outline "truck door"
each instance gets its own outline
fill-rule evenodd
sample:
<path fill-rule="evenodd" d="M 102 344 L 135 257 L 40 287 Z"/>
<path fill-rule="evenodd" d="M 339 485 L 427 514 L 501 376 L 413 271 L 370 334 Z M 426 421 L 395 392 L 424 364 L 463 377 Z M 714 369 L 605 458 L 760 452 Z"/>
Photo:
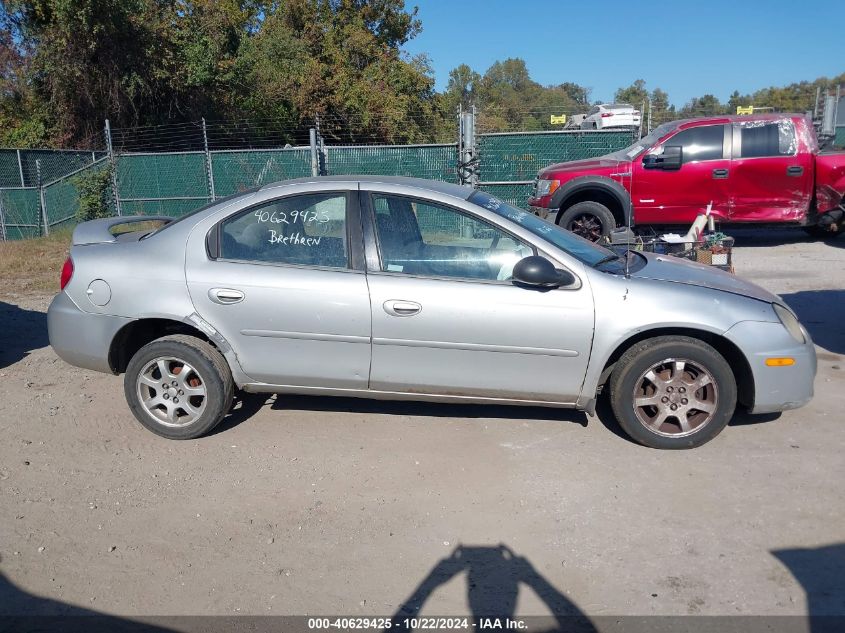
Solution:
<path fill-rule="evenodd" d="M 731 132 L 730 127 L 723 124 L 697 126 L 684 129 L 666 139 L 633 162 L 632 195 L 636 224 L 691 224 L 709 203 L 713 203 L 713 212 L 728 217 L 729 187 L 732 180 L 730 154 Z M 649 156 L 660 155 L 667 146 L 680 146 L 682 150 L 682 163 L 679 169 L 667 169 L 643 166 L 649 161 Z"/>
<path fill-rule="evenodd" d="M 770 121 L 744 121 L 733 124 L 733 158 L 731 162 L 731 180 L 732 200 L 730 220 L 734 222 L 784 222 L 800 220 L 805 216 L 811 202 L 813 175 L 813 154 L 799 148 L 794 123 L 790 118 Z"/>

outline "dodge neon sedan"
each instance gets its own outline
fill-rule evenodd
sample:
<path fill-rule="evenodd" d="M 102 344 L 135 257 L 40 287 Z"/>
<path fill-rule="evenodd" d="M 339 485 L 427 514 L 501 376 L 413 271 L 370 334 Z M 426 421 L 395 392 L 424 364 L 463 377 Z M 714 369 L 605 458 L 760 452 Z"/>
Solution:
<path fill-rule="evenodd" d="M 739 403 L 755 414 L 798 408 L 811 399 L 817 360 L 809 334 L 779 297 L 720 270 L 674 258 L 635 252 L 617 254 L 470 187 L 407 178 L 344 176 L 280 182 L 218 201 L 157 229 L 112 234 L 115 225 L 149 221 L 151 217 L 111 218 L 79 224 L 48 318 L 50 341 L 58 355 L 75 366 L 124 375 L 125 396 L 132 412 L 149 430 L 172 439 L 196 438 L 210 431 L 230 411 L 235 391 L 567 407 L 594 414 L 596 399 L 605 390 L 619 424 L 635 440 L 652 448 L 694 448 L 712 439 L 727 425 Z"/>

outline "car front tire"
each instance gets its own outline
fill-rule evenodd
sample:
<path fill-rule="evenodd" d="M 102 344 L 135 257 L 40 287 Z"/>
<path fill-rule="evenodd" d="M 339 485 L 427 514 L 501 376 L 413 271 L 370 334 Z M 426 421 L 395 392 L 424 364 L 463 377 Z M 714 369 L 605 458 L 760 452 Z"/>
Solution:
<path fill-rule="evenodd" d="M 124 391 L 129 408 L 141 424 L 154 433 L 169 439 L 193 439 L 206 434 L 221 422 L 231 407 L 234 395 L 234 385 L 229 367 L 221 353 L 209 343 L 193 336 L 173 335 L 158 339 L 142 347 L 129 362 L 124 380 Z"/>
<path fill-rule="evenodd" d="M 737 396 L 736 380 L 726 360 L 716 349 L 701 340 L 680 336 L 666 336 L 646 340 L 634 345 L 622 355 L 612 373 L 610 380 L 610 400 L 615 417 L 625 432 L 636 441 L 646 446 L 661 449 L 685 449 L 698 447 L 710 441 L 724 429 L 735 412 Z"/>

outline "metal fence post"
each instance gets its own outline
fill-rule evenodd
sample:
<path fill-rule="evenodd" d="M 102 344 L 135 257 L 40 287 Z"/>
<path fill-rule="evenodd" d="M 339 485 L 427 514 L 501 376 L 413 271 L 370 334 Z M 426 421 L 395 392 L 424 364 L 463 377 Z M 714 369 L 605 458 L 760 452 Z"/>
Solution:
<path fill-rule="evenodd" d="M 642 138 L 643 136 L 642 132 L 643 128 L 643 122 L 646 104 L 645 98 L 642 103 L 640 120 L 639 125 L 638 134 L 638 138 Z"/>
<path fill-rule="evenodd" d="M 121 204 L 118 186 L 116 163 L 113 150 L 112 138 L 110 125 L 110 121 L 106 118 L 105 123 L 105 137 L 110 167 L 111 171 L 112 191 L 115 203 L 116 212 L 118 216 L 122 216 L 121 208 Z"/>
<path fill-rule="evenodd" d="M 317 135 L 316 128 L 310 128 L 309 132 L 309 136 L 311 160 L 311 174 L 313 178 L 319 176 L 319 164 L 317 142 Z"/>
<path fill-rule="evenodd" d="M 7 240 L 7 233 L 6 228 L 4 207 L 2 195 L 2 192 L 0 192 L 0 232 L 2 235 L 2 240 L 5 241 Z"/>
<path fill-rule="evenodd" d="M 478 187 L 479 175 L 475 165 L 477 161 L 475 126 L 475 105 L 471 110 L 467 112 L 459 111 L 459 156 L 458 175 L 460 184 L 468 184 L 476 188 Z"/>
<path fill-rule="evenodd" d="M 20 149 L 16 150 L 20 176 L 21 183 L 21 187 L 26 187 L 23 168 L 22 166 L 21 153 Z"/>
<path fill-rule="evenodd" d="M 205 121 L 204 116 L 201 120 L 202 124 L 203 141 L 205 154 L 207 178 L 208 186 L 212 202 L 216 201 L 216 197 L 213 168 L 207 135 L 206 121 Z"/>
<path fill-rule="evenodd" d="M 328 151 L 323 139 L 320 128 L 320 119 L 319 114 L 315 114 L 315 129 L 318 167 L 318 171 L 317 175 L 323 176 L 328 175 Z"/>
<path fill-rule="evenodd" d="M 37 184 L 39 192 L 39 203 L 43 225 L 43 232 L 44 236 L 49 236 L 49 225 L 47 211 L 44 194 L 44 189 L 42 185 L 42 177 L 40 160 L 36 160 L 36 164 Z"/>
<path fill-rule="evenodd" d="M 652 116 L 653 106 L 651 98 L 649 96 L 648 103 L 648 110 L 647 131 L 649 135 L 652 130 Z"/>

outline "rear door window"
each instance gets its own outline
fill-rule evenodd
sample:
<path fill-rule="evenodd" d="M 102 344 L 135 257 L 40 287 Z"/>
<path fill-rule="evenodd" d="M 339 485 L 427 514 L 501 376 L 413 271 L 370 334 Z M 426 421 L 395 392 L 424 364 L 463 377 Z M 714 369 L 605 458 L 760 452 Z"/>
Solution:
<path fill-rule="evenodd" d="M 222 221 L 219 258 L 249 262 L 304 265 L 323 267 L 347 268 L 349 263 L 347 243 L 347 195 L 343 193 L 319 193 L 293 196 L 276 200 L 254 207 Z"/>
<path fill-rule="evenodd" d="M 791 120 L 784 120 L 769 123 L 759 124 L 755 122 L 740 125 L 741 145 L 740 158 L 766 157 L 789 156 L 795 154 L 795 132 Z"/>

